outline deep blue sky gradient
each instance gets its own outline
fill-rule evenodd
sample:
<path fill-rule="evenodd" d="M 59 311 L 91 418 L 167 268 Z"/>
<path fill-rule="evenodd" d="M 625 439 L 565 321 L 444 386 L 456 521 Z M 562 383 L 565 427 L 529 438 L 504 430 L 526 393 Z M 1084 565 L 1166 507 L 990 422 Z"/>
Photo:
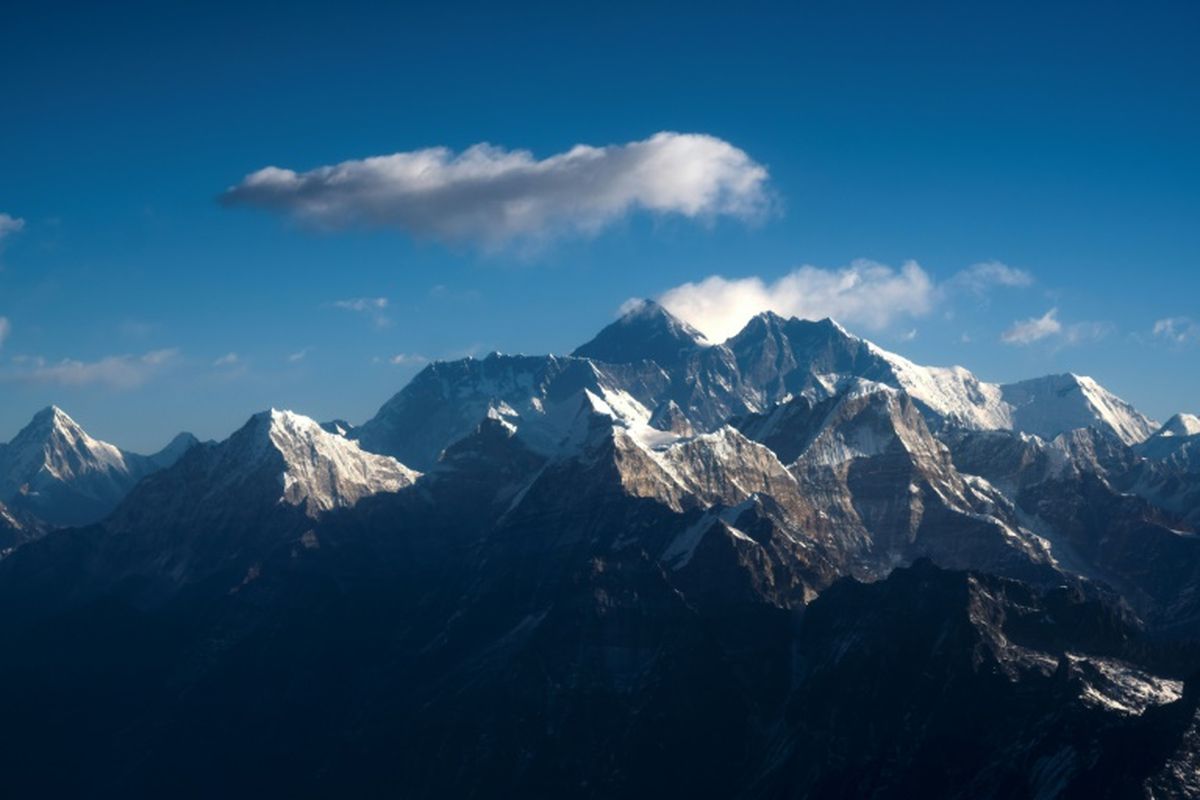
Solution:
<path fill-rule="evenodd" d="M 180 428 L 222 438 L 253 412 L 274 404 L 322 418 L 365 419 L 419 368 L 386 363 L 396 352 L 448 358 L 469 353 L 569 351 L 609 321 L 622 301 L 714 274 L 776 278 L 803 263 L 834 269 L 862 256 L 895 266 L 913 258 L 939 280 L 974 262 L 996 259 L 1034 274 L 1034 286 L 955 300 L 926 317 L 871 337 L 922 363 L 960 363 L 995 381 L 1069 370 L 1089 374 L 1155 416 L 1200 408 L 1200 343 L 1173 345 L 1150 335 L 1155 319 L 1200 313 L 1200 48 L 1200 5 L 1193 3 L 1025 3 L 569 4 L 376 4 L 44 3 L 10 5 L 0 21 L 0 210 L 27 221 L 0 251 L 0 314 L 13 322 L 0 361 L 0 437 L 7 440 L 40 406 L 56 401 L 94 433 L 131 449 L 154 450 Z M 434 145 L 459 149 L 483 141 L 548 157 L 577 143 L 600 145 L 641 139 L 661 130 L 708 133 L 738 146 L 769 169 L 779 212 L 758 225 L 633 216 L 592 238 L 559 240 L 537 252 L 486 252 L 408 239 L 395 231 L 319 233 L 261 211 L 222 208 L 215 198 L 244 175 L 269 164 L 298 169 Z M 31 383 L 20 378 L 19 357 L 88 360 L 178 347 L 176 362 L 134 389 Z M 998 340 L 1007 325 L 1053 308 L 1064 322 L 1102 322 L 1109 333 L 1097 341 L 1010 346 Z M 388 327 L 330 304 L 360 295 L 389 297 Z M 214 359 L 238 352 L 241 368 L 216 368 Z"/>

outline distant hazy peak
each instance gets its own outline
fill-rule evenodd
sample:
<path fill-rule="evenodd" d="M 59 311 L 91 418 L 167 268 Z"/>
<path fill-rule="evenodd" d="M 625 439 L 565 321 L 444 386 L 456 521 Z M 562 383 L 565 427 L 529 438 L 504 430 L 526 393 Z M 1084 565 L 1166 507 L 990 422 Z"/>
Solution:
<path fill-rule="evenodd" d="M 1125 443 L 1131 445 L 1144 441 L 1158 428 L 1158 424 L 1139 412 L 1131 405 L 1107 390 L 1090 377 L 1069 373 L 1044 376 L 1001 386 L 1004 400 L 1012 406 L 1013 426 L 1017 429 L 1050 439 L 1065 431 L 1077 428 L 1096 426 L 1109 429 Z"/>
<path fill-rule="evenodd" d="M 1154 435 L 1159 436 L 1172 436 L 1185 437 L 1200 434 L 1200 416 L 1186 413 L 1178 413 L 1171 417 Z"/>

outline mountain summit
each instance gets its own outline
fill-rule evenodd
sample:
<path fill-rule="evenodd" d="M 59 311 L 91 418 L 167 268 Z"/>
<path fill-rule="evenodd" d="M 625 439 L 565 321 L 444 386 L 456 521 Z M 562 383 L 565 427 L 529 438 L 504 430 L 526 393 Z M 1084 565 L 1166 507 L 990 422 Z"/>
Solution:
<path fill-rule="evenodd" d="M 1136 410 L 1133 406 L 1102 387 L 1092 378 L 1069 373 L 1042 377 L 1001 386 L 1004 399 L 1012 408 L 1013 428 L 1050 439 L 1068 430 L 1092 426 L 1111 431 L 1126 444 L 1131 445 L 1145 440 L 1158 428 L 1158 424 Z"/>
<path fill-rule="evenodd" d="M 38 412 L 13 440 L 0 449 L 0 501 L 52 527 L 86 524 L 97 520 L 109 513 L 141 478 L 174 462 L 197 441 L 189 434 L 181 434 L 159 453 L 149 456 L 131 453 L 92 437 L 61 408 L 50 406 Z"/>
<path fill-rule="evenodd" d="M 421 475 L 391 458 L 362 451 L 356 443 L 325 430 L 315 420 L 293 412 L 272 409 L 254 416 L 238 434 L 231 438 L 227 451 L 220 454 L 221 461 L 231 461 L 243 468 L 268 462 L 279 469 L 282 502 L 306 507 L 313 513 L 354 505 L 361 498 L 382 492 L 393 492 L 412 484 Z"/>
<path fill-rule="evenodd" d="M 312 517 L 337 508 L 351 507 L 364 497 L 383 492 L 393 492 L 412 484 L 420 475 L 391 458 L 363 451 L 356 442 L 327 431 L 313 419 L 290 411 L 273 409 L 253 415 L 242 427 L 222 443 L 195 448 L 173 468 L 160 472 L 143 489 L 158 496 L 169 495 L 177 500 L 175 514 L 198 514 L 281 504 L 300 508 Z M 130 507 L 139 505 L 139 488 L 117 513 L 126 521 Z"/>
<path fill-rule="evenodd" d="M 630 303 L 628 308 L 617 321 L 604 328 L 595 338 L 574 350 L 573 356 L 611 363 L 631 363 L 642 360 L 653 361 L 667 369 L 673 368 L 697 349 L 709 344 L 698 330 L 673 315 L 653 300 L 638 300 Z"/>
<path fill-rule="evenodd" d="M 1200 434 L 1200 416 L 1184 413 L 1178 413 L 1170 418 L 1160 429 L 1156 434 L 1162 436 L 1175 436 L 1186 437 Z"/>

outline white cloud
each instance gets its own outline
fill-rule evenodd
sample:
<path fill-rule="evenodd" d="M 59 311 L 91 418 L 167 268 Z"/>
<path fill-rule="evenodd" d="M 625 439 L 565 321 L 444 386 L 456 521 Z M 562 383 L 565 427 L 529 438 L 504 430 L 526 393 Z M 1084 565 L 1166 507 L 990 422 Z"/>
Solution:
<path fill-rule="evenodd" d="M 739 331 L 751 317 L 764 311 L 772 311 L 783 316 L 813 319 L 832 317 L 844 323 L 879 330 L 902 318 L 918 317 L 928 313 L 935 305 L 937 289 L 928 274 L 915 262 L 907 262 L 898 270 L 869 260 L 857 260 L 844 269 L 830 270 L 805 265 L 770 283 L 756 277 L 734 279 L 712 276 L 696 283 L 687 283 L 669 290 L 661 295 L 659 302 L 672 313 L 693 325 L 713 341 L 723 341 Z"/>
<path fill-rule="evenodd" d="M 332 306 L 339 309 L 362 314 L 369 314 L 376 328 L 384 328 L 391 325 L 391 320 L 385 312 L 389 304 L 389 300 L 385 297 L 361 297 L 335 301 Z"/>
<path fill-rule="evenodd" d="M 1086 321 L 1064 324 L 1058 318 L 1058 308 L 1051 308 L 1044 315 L 1015 322 L 1001 334 L 1001 341 L 1007 344 L 1025 346 L 1040 341 L 1053 339 L 1057 343 L 1063 345 L 1074 345 L 1101 339 L 1108 335 L 1112 329 L 1111 323 Z"/>
<path fill-rule="evenodd" d="M 239 356 L 236 352 L 230 352 L 216 359 L 213 363 L 213 367 L 223 367 L 234 366 L 240 364 L 241 360 Z"/>
<path fill-rule="evenodd" d="M 1015 322 L 1000 336 L 1003 343 L 1019 345 L 1027 345 L 1062 332 L 1063 326 L 1057 318 L 1058 308 L 1051 308 L 1043 316 Z"/>
<path fill-rule="evenodd" d="M 1103 339 L 1113 331 L 1114 327 L 1111 323 L 1086 321 L 1074 323 L 1065 326 L 1063 333 L 1063 343 L 1070 345 L 1079 344 Z"/>
<path fill-rule="evenodd" d="M 841 269 L 826 269 L 805 265 L 772 282 L 756 277 L 735 279 L 713 276 L 666 290 L 658 299 L 664 307 L 702 331 L 710 340 L 721 341 L 738 332 L 751 317 L 766 310 L 788 317 L 815 319 L 831 317 L 845 324 L 880 331 L 902 320 L 922 317 L 965 292 L 983 296 L 994 288 L 1025 288 L 1034 283 L 1031 273 L 994 261 L 976 263 L 942 281 L 936 281 L 915 261 L 905 262 L 899 270 L 867 259 L 860 259 Z M 903 342 L 915 339 L 916 331 L 912 329 L 896 333 Z M 632 302 L 641 302 L 634 298 L 621 307 L 622 314 Z M 945 310 L 947 319 L 954 317 L 953 309 Z"/>
<path fill-rule="evenodd" d="M 412 366 L 426 363 L 428 360 L 424 355 L 400 353 L 389 358 L 388 362 L 393 365 L 404 366 Z"/>
<path fill-rule="evenodd" d="M 999 261 L 979 262 L 955 274 L 946 284 L 952 288 L 962 288 L 977 294 L 983 294 L 993 287 L 1022 288 L 1030 286 L 1034 281 L 1033 276 L 1027 271 L 1009 266 Z"/>
<path fill-rule="evenodd" d="M 20 232 L 25 227 L 25 221 L 20 218 L 15 218 L 6 213 L 0 213 L 0 244 L 4 239 L 13 234 Z"/>
<path fill-rule="evenodd" d="M 116 389 L 130 389 L 139 386 L 176 359 L 179 353 L 178 349 L 163 349 L 148 352 L 142 355 L 116 355 L 89 362 L 71 359 L 49 362 L 41 357 L 14 359 L 17 369 L 4 375 L 5 379 L 25 383 L 50 384 L 69 387 L 100 386 Z"/>
<path fill-rule="evenodd" d="M 0 347 L 2 347 L 11 333 L 11 325 L 10 320 L 6 317 L 0 316 Z"/>
<path fill-rule="evenodd" d="M 382 310 L 387 308 L 389 300 L 384 297 L 371 298 L 363 297 L 336 301 L 332 304 L 337 308 L 357 312 L 364 312 Z"/>
<path fill-rule="evenodd" d="M 316 226 L 335 229 L 359 225 L 394 228 L 417 237 L 452 242 L 472 242 L 491 247 L 568 232 L 593 234 L 634 210 L 696 218 L 729 216 L 750 220 L 768 208 L 767 169 L 729 143 L 709 135 L 662 132 L 644 140 L 601 147 L 582 145 L 538 161 L 530 152 L 477 144 L 458 154 L 443 146 L 327 165 L 302 173 L 270 166 L 253 173 L 221 195 L 223 204 L 254 206 L 287 213 Z"/>
<path fill-rule="evenodd" d="M 298 363 L 306 359 L 307 356 L 311 349 L 306 347 L 296 352 L 290 354 L 286 356 L 286 361 L 293 364 Z"/>
<path fill-rule="evenodd" d="M 1200 341 L 1200 322 L 1185 316 L 1163 318 L 1156 321 L 1153 328 L 1154 335 L 1176 344 L 1181 345 Z"/>

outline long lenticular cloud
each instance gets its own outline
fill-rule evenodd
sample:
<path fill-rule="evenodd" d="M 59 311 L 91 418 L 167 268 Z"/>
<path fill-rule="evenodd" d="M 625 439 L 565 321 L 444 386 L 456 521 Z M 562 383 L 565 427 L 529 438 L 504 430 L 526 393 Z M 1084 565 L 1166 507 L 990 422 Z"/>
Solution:
<path fill-rule="evenodd" d="M 270 166 L 252 173 L 220 196 L 226 206 L 253 206 L 284 213 L 321 228 L 337 229 L 360 226 L 396 229 L 419 238 L 493 246 L 565 233 L 593 234 L 636 210 L 703 220 L 724 216 L 747 220 L 761 215 L 768 208 L 767 169 L 727 142 L 709 135 L 663 132 L 641 141 L 601 147 L 578 145 L 565 152 L 538 161 L 530 152 L 477 144 L 460 153 L 438 147 L 350 161 L 302 172 Z"/>

